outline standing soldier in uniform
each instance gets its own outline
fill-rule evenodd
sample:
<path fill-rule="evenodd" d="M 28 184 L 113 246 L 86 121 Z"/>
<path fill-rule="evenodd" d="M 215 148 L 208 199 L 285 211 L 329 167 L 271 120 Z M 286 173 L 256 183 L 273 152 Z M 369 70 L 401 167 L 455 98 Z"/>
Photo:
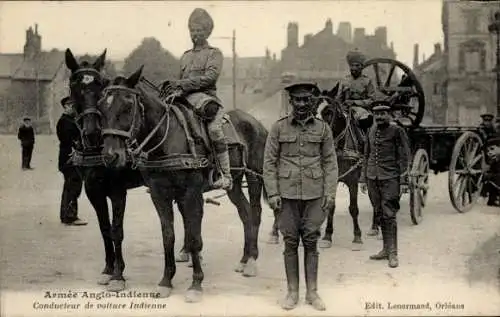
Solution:
<path fill-rule="evenodd" d="M 349 52 L 346 57 L 347 62 L 350 70 L 350 74 L 345 79 L 341 81 L 341 85 L 339 91 L 339 96 L 340 100 L 344 100 L 344 105 L 354 110 L 354 118 L 355 118 L 363 132 L 367 131 L 371 123 L 369 110 L 373 101 L 375 90 L 374 86 L 370 78 L 362 73 L 365 62 L 365 57 L 360 51 L 355 50 Z"/>
<path fill-rule="evenodd" d="M 365 146 L 365 161 L 361 181 L 366 183 L 363 187 L 364 192 L 368 186 L 368 195 L 376 213 L 380 215 L 380 225 L 382 230 L 383 248 L 378 254 L 369 257 L 373 260 L 389 259 L 388 266 L 394 268 L 398 266 L 397 231 L 397 224 L 396 215 L 400 208 L 399 202 L 400 198 L 400 186 L 405 180 L 409 162 L 409 143 L 405 131 L 399 126 L 390 122 L 391 118 L 389 113 L 390 107 L 384 102 L 377 102 L 373 110 L 375 117 L 375 123 L 369 131 Z"/>
<path fill-rule="evenodd" d="M 481 133 L 485 140 L 495 136 L 496 132 L 495 126 L 493 121 L 494 117 L 492 114 L 486 113 L 481 115 L 482 122 L 481 122 L 479 127 Z"/>
<path fill-rule="evenodd" d="M 277 121 L 272 127 L 266 143 L 264 158 L 264 181 L 269 198 L 269 203 L 272 209 L 278 212 L 279 228 L 285 241 L 284 261 L 288 287 L 288 292 L 282 304 L 282 308 L 288 310 L 296 307 L 299 297 L 299 270 L 298 247 L 301 238 L 304 248 L 304 259 L 306 286 L 306 302 L 318 310 L 325 310 L 325 305 L 317 293 L 318 256 L 317 243 L 319 230 L 328 212 L 333 206 L 335 199 L 338 174 L 336 154 L 331 130 L 325 122 L 315 117 L 316 96 L 320 92 L 315 84 L 292 84 L 286 88 L 294 111 L 290 115 Z"/>
<path fill-rule="evenodd" d="M 197 111 L 207 122 L 208 134 L 212 141 L 216 156 L 222 175 L 213 185 L 214 188 L 220 188 L 227 190 L 232 189 L 232 177 L 230 171 L 230 165 L 228 149 L 222 127 L 222 123 L 224 112 L 221 102 L 216 95 L 216 84 L 222 69 L 223 61 L 223 56 L 220 50 L 210 45 L 207 40 L 213 30 L 214 24 L 212 18 L 204 9 L 196 8 L 189 17 L 188 26 L 193 44 L 193 48 L 185 52 L 181 58 L 181 71 L 179 80 L 167 81 L 163 84 L 163 90 L 164 94 L 179 96 L 183 96 L 195 107 Z"/>
<path fill-rule="evenodd" d="M 32 170 L 31 163 L 32 155 L 34 147 L 35 141 L 35 133 L 33 128 L 31 124 L 31 119 L 28 117 L 23 117 L 23 124 L 19 127 L 18 132 L 18 139 L 20 140 L 22 149 L 22 170 Z"/>
<path fill-rule="evenodd" d="M 64 175 L 64 182 L 60 208 L 60 220 L 63 224 L 70 225 L 85 225 L 88 223 L 78 218 L 78 205 L 77 201 L 82 191 L 83 181 L 77 166 L 72 165 L 69 161 L 73 150 L 80 137 L 80 132 L 74 120 L 76 113 L 71 100 L 69 97 L 61 98 L 61 104 L 64 108 L 64 111 L 57 123 L 56 128 L 57 136 L 60 142 L 59 149 L 58 169 Z"/>

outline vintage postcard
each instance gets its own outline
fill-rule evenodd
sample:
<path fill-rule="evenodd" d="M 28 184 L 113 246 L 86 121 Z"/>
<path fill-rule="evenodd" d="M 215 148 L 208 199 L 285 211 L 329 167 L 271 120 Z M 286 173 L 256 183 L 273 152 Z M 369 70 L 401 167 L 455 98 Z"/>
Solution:
<path fill-rule="evenodd" d="M 449 316 L 500 315 L 500 1 L 417 0 L 339 0 L 301 1 L 1 1 L 0 8 L 0 316 Z"/>

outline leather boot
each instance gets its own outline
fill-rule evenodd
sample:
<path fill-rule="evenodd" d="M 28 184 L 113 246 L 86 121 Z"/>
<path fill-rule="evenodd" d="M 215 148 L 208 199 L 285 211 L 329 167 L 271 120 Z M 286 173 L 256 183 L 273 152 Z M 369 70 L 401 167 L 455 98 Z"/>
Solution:
<path fill-rule="evenodd" d="M 389 259 L 388 266 L 392 268 L 396 268 L 399 264 L 398 257 L 397 233 L 397 223 L 394 222 L 390 224 L 389 229 L 390 227 L 390 234 L 388 235 Z"/>
<path fill-rule="evenodd" d="M 281 306 L 283 309 L 288 310 L 294 309 L 297 306 L 299 298 L 299 267 L 298 254 L 296 253 L 292 255 L 284 255 L 284 259 L 285 269 L 287 280 L 287 289 L 288 289 L 286 297 L 282 300 Z"/>
<path fill-rule="evenodd" d="M 222 173 L 221 177 L 214 182 L 213 186 L 214 188 L 218 188 L 226 190 L 231 190 L 232 188 L 232 177 L 230 167 L 230 160 L 228 151 L 227 146 L 225 151 L 217 154 L 217 159 L 220 166 L 221 172 Z"/>
<path fill-rule="evenodd" d="M 386 223 L 383 220 L 380 225 L 382 234 L 383 242 L 383 249 L 378 253 L 369 257 L 372 260 L 384 260 L 388 259 L 388 239 L 389 237 Z"/>
<path fill-rule="evenodd" d="M 305 302 L 310 305 L 315 309 L 319 311 L 324 311 L 326 308 L 324 303 L 317 293 L 317 285 L 318 265 L 318 261 L 319 257 L 317 252 L 305 251 L 304 254 L 304 258 L 305 274 L 307 291 L 306 292 Z"/>

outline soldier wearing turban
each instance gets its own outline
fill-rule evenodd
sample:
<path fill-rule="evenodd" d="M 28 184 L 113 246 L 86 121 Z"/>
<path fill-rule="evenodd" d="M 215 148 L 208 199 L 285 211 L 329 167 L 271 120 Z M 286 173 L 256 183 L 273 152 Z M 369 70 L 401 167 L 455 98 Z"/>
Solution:
<path fill-rule="evenodd" d="M 216 95 L 216 84 L 222 69 L 223 61 L 223 56 L 221 51 L 217 48 L 210 45 L 207 41 L 213 30 L 214 26 L 213 20 L 206 10 L 197 7 L 191 14 L 188 21 L 188 26 L 191 38 L 193 44 L 193 48 L 185 52 L 181 58 L 181 62 L 180 79 L 172 81 L 166 81 L 163 85 L 163 90 L 169 95 L 183 96 L 207 122 L 207 129 L 215 150 L 217 159 L 220 166 L 221 177 L 213 184 L 213 188 L 221 188 L 227 190 L 232 188 L 232 179 L 230 171 L 230 164 L 227 146 L 225 142 L 225 137 L 222 128 L 222 123 L 224 112 L 220 99 Z"/>

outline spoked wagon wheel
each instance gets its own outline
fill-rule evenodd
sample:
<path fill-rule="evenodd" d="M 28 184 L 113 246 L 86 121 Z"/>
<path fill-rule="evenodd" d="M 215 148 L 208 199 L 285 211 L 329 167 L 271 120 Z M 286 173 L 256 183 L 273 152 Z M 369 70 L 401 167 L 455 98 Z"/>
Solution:
<path fill-rule="evenodd" d="M 423 217 L 422 211 L 425 206 L 429 184 L 429 160 L 428 155 L 425 149 L 418 149 L 414 156 L 409 176 L 410 202 L 410 212 L 412 223 L 418 225 L 422 221 Z"/>
<path fill-rule="evenodd" d="M 376 86 L 377 92 L 382 94 L 379 99 L 384 99 L 390 102 L 395 119 L 399 121 L 406 126 L 412 128 L 418 127 L 421 122 L 424 115 L 425 103 L 424 91 L 420 83 L 410 68 L 404 64 L 396 60 L 385 58 L 377 58 L 366 61 L 364 68 L 364 74 L 371 78 Z"/>
<path fill-rule="evenodd" d="M 467 131 L 461 135 L 454 146 L 449 169 L 449 180 L 448 185 L 451 202 L 453 206 L 458 212 L 463 213 L 469 211 L 478 200 L 482 188 L 485 166 L 486 164 L 483 149 L 483 142 L 479 135 L 471 131 Z"/>

